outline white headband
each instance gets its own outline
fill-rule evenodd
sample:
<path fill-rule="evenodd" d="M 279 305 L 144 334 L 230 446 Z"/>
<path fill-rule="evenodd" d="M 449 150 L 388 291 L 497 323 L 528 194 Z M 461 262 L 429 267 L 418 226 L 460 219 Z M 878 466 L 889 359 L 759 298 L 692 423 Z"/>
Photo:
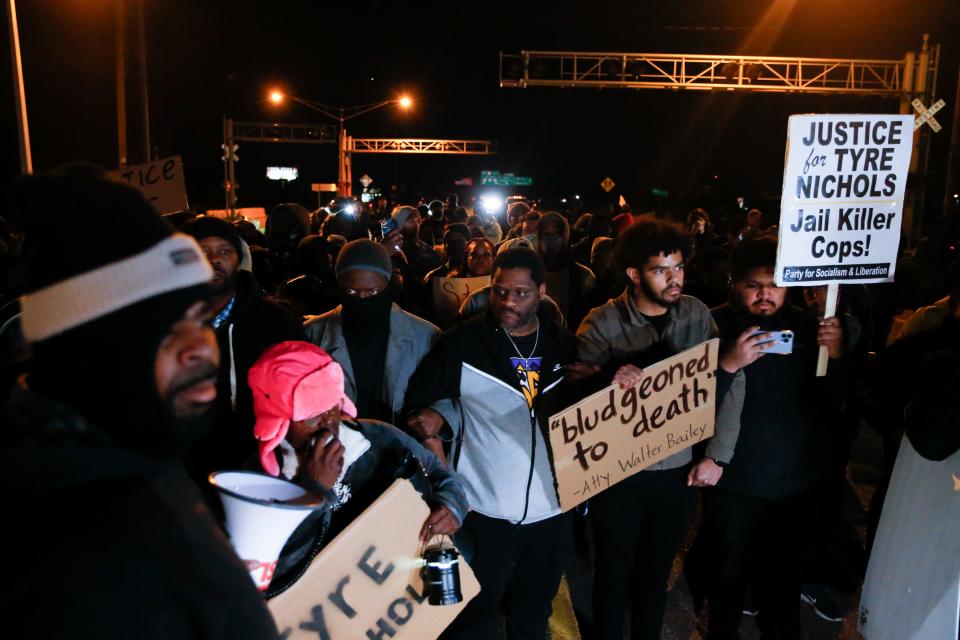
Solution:
<path fill-rule="evenodd" d="M 169 292 L 209 282 L 214 274 L 197 242 L 191 237 L 177 232 L 141 253 L 59 282 L 21 297 L 22 327 L 25 340 L 29 342 L 43 340 L 138 302 Z"/>

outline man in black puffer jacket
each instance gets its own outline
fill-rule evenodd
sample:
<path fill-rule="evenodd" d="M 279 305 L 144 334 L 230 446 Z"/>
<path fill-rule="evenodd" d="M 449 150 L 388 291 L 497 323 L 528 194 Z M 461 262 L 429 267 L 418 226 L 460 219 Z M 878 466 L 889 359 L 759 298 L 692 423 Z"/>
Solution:
<path fill-rule="evenodd" d="M 60 176 L 30 176 L 17 186 L 15 206 L 22 226 L 34 242 L 22 305 L 22 330 L 33 351 L 27 373 L 0 414 L 4 443 L 0 451 L 0 475 L 8 495 L 5 507 L 7 568 L 0 608 L 6 638 L 37 638 L 276 639 L 276 626 L 248 575 L 177 460 L 209 424 L 216 398 L 217 344 L 208 323 L 210 269 L 194 239 L 173 232 L 135 189 L 74 171 Z"/>

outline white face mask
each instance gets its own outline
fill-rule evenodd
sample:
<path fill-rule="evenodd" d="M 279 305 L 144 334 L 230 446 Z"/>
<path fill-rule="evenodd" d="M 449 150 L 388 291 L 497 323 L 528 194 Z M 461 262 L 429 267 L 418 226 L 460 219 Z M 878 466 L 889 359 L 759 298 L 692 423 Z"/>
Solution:
<path fill-rule="evenodd" d="M 370 449 L 371 445 L 370 441 L 360 432 L 341 423 L 339 434 L 339 439 L 344 448 L 344 465 L 339 479 L 342 479 L 348 468 Z"/>

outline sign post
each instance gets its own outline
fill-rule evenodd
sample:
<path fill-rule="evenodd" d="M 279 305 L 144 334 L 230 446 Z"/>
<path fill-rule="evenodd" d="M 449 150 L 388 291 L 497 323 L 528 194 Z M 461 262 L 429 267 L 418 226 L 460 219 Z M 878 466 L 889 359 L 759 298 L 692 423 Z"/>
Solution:
<path fill-rule="evenodd" d="M 904 194 L 911 154 L 913 117 L 906 115 L 813 114 L 789 116 L 775 279 L 778 286 L 828 286 L 825 318 L 835 315 L 839 284 L 888 282 L 893 280 L 900 240 Z M 825 375 L 827 359 L 826 348 L 821 346 L 817 376 Z"/>
<path fill-rule="evenodd" d="M 658 462 L 712 436 L 715 424 L 716 376 L 719 340 L 715 338 L 644 369 L 643 381 L 625 390 L 613 385 L 550 417 L 549 432 L 560 506 L 565 512 L 613 485 Z"/>

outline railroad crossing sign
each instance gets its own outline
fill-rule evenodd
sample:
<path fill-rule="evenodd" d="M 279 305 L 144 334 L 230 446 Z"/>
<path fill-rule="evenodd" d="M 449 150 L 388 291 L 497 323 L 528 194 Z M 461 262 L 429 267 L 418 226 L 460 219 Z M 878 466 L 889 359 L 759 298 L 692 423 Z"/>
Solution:
<path fill-rule="evenodd" d="M 359 179 L 359 181 L 363 186 L 365 188 L 369 187 L 370 184 L 372 184 L 373 180 L 369 175 L 365 174 Z"/>
<path fill-rule="evenodd" d="M 225 162 L 230 159 L 235 162 L 239 162 L 239 157 L 236 153 L 239 147 L 237 144 L 231 145 L 229 149 L 225 143 L 220 145 L 224 153 L 221 160 Z"/>
<path fill-rule="evenodd" d="M 933 117 L 935 113 L 945 106 L 945 101 L 941 99 L 935 102 L 928 110 L 923 104 L 919 98 L 913 100 L 911 104 L 919 114 L 914 123 L 914 130 L 921 128 L 924 123 L 928 124 L 934 132 L 939 132 L 942 128 L 938 121 Z"/>
<path fill-rule="evenodd" d="M 615 187 L 615 183 L 610 177 L 606 177 L 600 184 L 601 188 L 603 188 L 605 192 L 609 192 Z"/>

